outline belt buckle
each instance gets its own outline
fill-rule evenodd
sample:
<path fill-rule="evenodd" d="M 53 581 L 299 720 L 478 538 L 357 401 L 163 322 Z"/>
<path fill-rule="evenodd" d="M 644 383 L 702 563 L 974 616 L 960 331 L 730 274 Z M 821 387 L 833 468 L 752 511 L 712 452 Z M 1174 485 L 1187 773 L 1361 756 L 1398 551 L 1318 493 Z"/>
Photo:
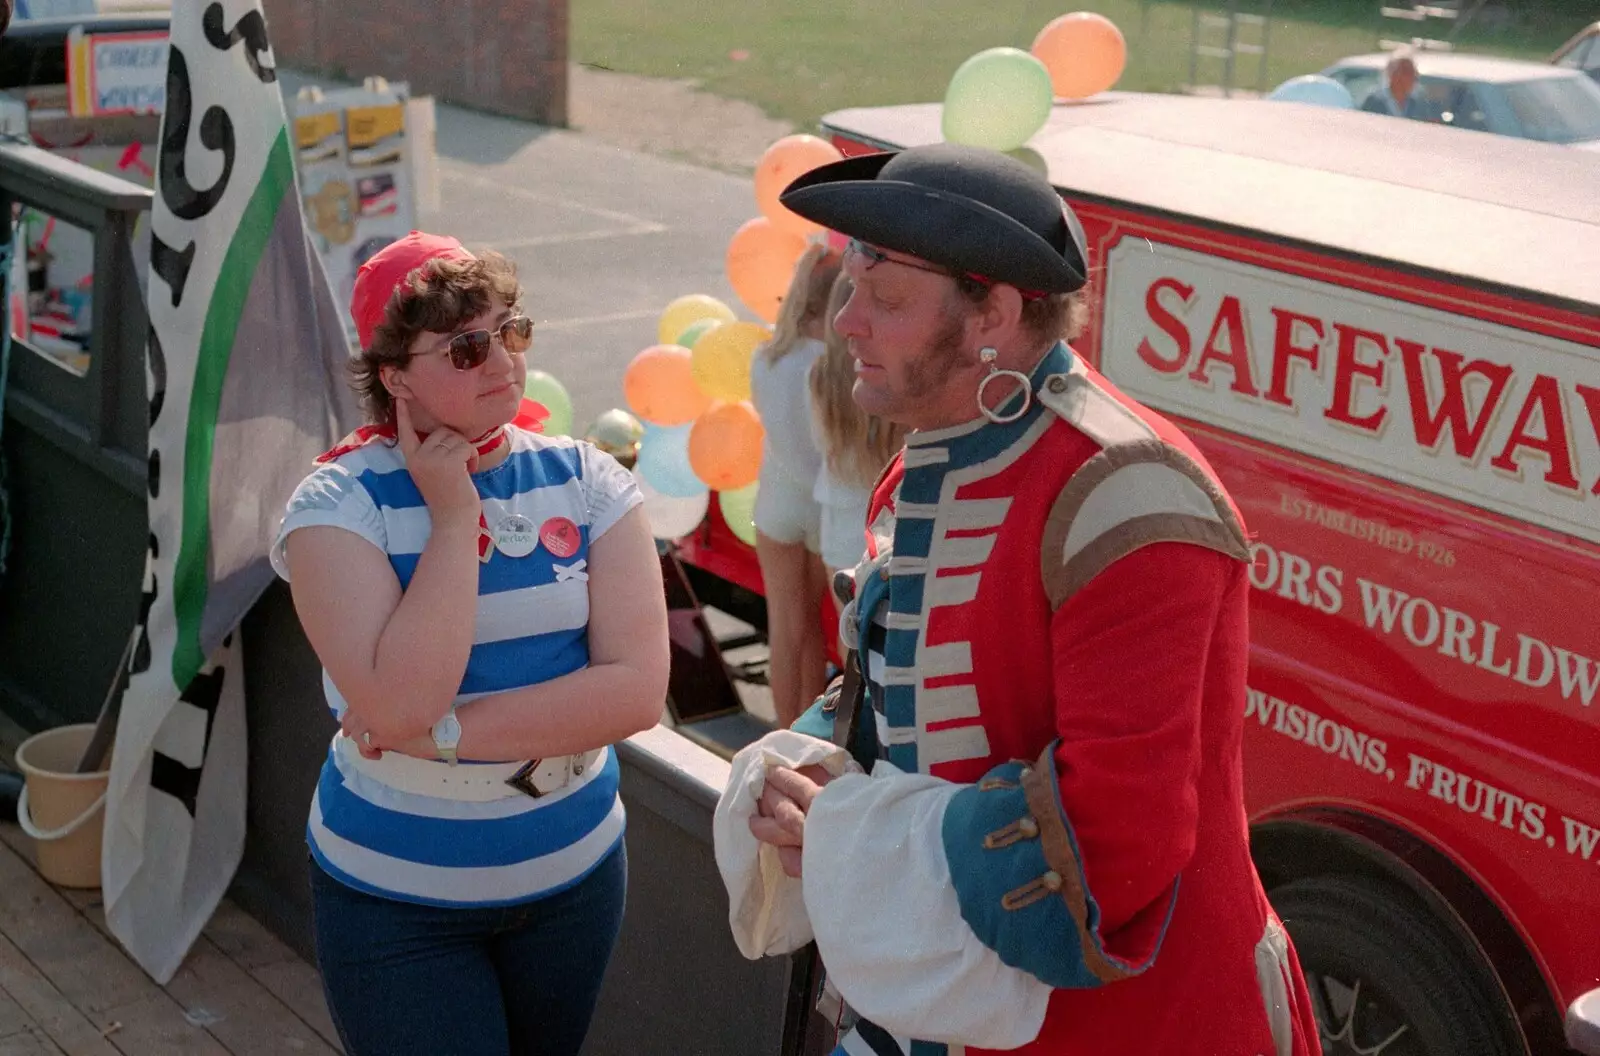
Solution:
<path fill-rule="evenodd" d="M 542 763 L 543 759 L 536 759 L 528 762 L 518 769 L 511 777 L 506 779 L 505 783 L 533 799 L 540 798 L 544 793 L 532 784 L 532 776 L 535 771 Z"/>

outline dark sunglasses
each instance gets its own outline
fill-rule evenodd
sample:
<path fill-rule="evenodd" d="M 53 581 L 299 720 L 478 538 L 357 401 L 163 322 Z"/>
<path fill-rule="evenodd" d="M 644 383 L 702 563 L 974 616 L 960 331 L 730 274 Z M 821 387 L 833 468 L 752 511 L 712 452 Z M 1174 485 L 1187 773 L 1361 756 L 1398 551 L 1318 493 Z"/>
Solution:
<path fill-rule="evenodd" d="M 534 324 L 532 319 L 519 314 L 507 320 L 495 330 L 479 329 L 458 334 L 452 337 L 444 349 L 455 369 L 462 371 L 472 370 L 480 366 L 486 361 L 494 340 L 497 336 L 509 355 L 517 355 L 526 352 L 531 344 L 531 336 Z"/>
<path fill-rule="evenodd" d="M 889 256 L 882 250 L 853 238 L 848 244 L 848 251 L 853 252 L 866 260 L 865 270 L 870 270 L 879 264 L 890 263 L 956 279 L 967 279 L 987 288 L 995 285 L 997 281 L 973 272 L 960 273 L 942 267 L 913 260 Z M 1043 299 L 1047 295 L 1041 292 L 1019 289 L 1018 291 L 1024 301 Z"/>

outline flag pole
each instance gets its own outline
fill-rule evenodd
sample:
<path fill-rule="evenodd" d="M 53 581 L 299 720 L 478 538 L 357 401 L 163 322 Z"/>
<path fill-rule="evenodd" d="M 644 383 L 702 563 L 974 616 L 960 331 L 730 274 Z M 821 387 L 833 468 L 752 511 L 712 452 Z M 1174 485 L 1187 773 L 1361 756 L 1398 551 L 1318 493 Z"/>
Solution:
<path fill-rule="evenodd" d="M 125 687 L 129 663 L 141 629 L 136 622 L 122 653 L 110 687 L 101 707 L 91 738 L 76 766 L 75 772 L 82 774 L 100 770 L 114 739 L 118 717 L 121 709 L 122 691 Z"/>

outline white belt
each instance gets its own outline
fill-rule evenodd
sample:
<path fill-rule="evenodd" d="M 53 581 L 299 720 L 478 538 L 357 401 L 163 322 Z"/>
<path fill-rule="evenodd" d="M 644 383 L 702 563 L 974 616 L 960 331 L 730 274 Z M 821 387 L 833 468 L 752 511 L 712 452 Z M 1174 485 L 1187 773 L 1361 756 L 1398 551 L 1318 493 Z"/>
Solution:
<path fill-rule="evenodd" d="M 334 736 L 334 749 L 342 767 L 355 770 L 388 787 L 406 793 L 465 802 L 488 802 L 525 794 L 537 798 L 565 787 L 597 765 L 606 749 L 599 749 L 576 755 L 550 757 L 529 762 L 493 763 L 460 763 L 454 767 L 442 761 L 422 759 L 389 750 L 378 759 L 365 758 L 351 739 L 341 731 Z"/>

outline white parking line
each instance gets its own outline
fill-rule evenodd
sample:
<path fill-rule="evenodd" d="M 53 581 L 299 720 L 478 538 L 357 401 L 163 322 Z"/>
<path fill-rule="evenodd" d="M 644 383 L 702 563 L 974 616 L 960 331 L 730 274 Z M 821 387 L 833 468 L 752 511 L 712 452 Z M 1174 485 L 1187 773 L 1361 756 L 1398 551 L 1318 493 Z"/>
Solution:
<path fill-rule="evenodd" d="M 464 166 L 455 165 L 441 160 L 440 165 L 441 178 L 463 183 L 510 197 L 565 208 L 621 223 L 636 230 L 632 233 L 654 233 L 669 230 L 665 225 L 626 213 L 578 202 L 559 196 L 542 194 L 507 181 L 492 179 Z"/>
<path fill-rule="evenodd" d="M 481 243 L 485 248 L 503 252 L 519 249 L 550 245 L 660 234 L 665 229 L 659 226 L 637 226 L 617 229 L 598 230 L 539 236 Z"/>
<path fill-rule="evenodd" d="M 574 317 L 552 320 L 538 320 L 536 324 L 538 330 L 561 330 L 574 329 L 588 325 L 630 321 L 659 317 L 662 309 L 640 309 L 602 315 L 585 317 Z"/>

